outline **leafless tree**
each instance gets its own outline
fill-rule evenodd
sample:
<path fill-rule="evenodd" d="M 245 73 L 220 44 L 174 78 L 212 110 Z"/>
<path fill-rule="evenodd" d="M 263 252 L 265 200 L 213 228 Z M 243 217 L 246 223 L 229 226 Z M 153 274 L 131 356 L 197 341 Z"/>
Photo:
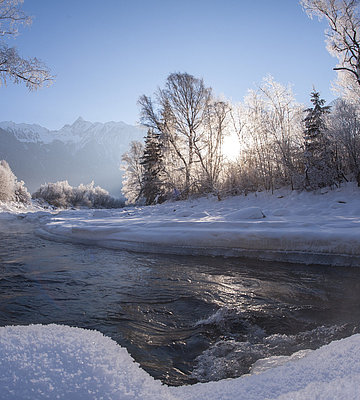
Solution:
<path fill-rule="evenodd" d="M 141 111 L 141 122 L 146 126 L 160 132 L 165 143 L 165 148 L 167 143 L 170 151 L 178 159 L 177 167 L 181 166 L 184 171 L 184 176 L 183 193 L 186 198 L 188 194 L 194 178 L 193 174 L 194 164 L 196 160 L 196 153 L 195 148 L 197 143 L 201 140 L 201 136 L 204 132 L 202 128 L 206 112 L 211 100 L 211 89 L 206 87 L 202 79 L 198 79 L 187 73 L 173 73 L 168 76 L 164 89 L 159 89 L 156 93 L 156 104 L 154 104 L 150 97 L 143 96 L 139 99 L 139 103 Z"/>
<path fill-rule="evenodd" d="M 20 56 L 15 47 L 9 47 L 4 41 L 6 37 L 18 35 L 18 27 L 21 25 L 29 25 L 31 22 L 31 17 L 27 16 L 20 8 L 24 0 L 0 0 L 0 36 L 2 39 L 0 42 L 0 84 L 6 85 L 9 80 L 15 83 L 23 82 L 29 90 L 35 90 L 44 86 L 48 86 L 53 82 L 54 78 L 50 73 L 49 69 L 40 61 L 36 58 L 25 59 Z"/>
<path fill-rule="evenodd" d="M 0 201 L 6 202 L 13 201 L 23 203 L 29 203 L 31 198 L 25 186 L 23 181 L 18 181 L 17 178 L 12 171 L 8 163 L 4 160 L 0 160 Z"/>
<path fill-rule="evenodd" d="M 214 101 L 208 105 L 204 115 L 204 133 L 194 142 L 195 152 L 200 163 L 202 173 L 204 176 L 203 183 L 205 187 L 205 191 L 214 192 L 218 192 L 217 188 L 224 161 L 223 152 L 223 143 L 226 132 L 227 118 L 230 108 L 226 102 L 222 101 Z"/>
<path fill-rule="evenodd" d="M 327 47 L 329 52 L 338 58 L 339 62 L 338 66 L 333 70 L 341 71 L 345 71 L 353 76 L 360 86 L 360 13 L 359 0 L 301 0 L 302 6 L 310 17 L 316 16 L 320 19 L 325 18 L 329 24 L 329 28 L 327 32 Z"/>
<path fill-rule="evenodd" d="M 130 150 L 122 155 L 122 161 L 123 163 L 121 168 L 124 172 L 123 181 L 122 192 L 127 199 L 128 203 L 133 204 L 138 201 L 140 196 L 142 187 L 143 167 L 141 160 L 143 156 L 144 152 L 144 147 L 143 143 L 136 141 L 132 141 L 130 145 Z"/>
<path fill-rule="evenodd" d="M 302 109 L 295 101 L 290 87 L 281 85 L 270 76 L 263 80 L 257 90 L 250 90 L 242 105 L 238 106 L 231 116 L 232 121 L 241 143 L 241 151 L 237 160 L 239 177 L 236 181 L 243 186 L 238 190 L 245 192 L 259 189 L 272 190 L 276 187 L 283 185 L 290 185 L 295 188 L 300 180 L 300 174 L 301 162 L 299 158 L 302 141 Z M 232 168 L 232 175 L 235 169 Z"/>
<path fill-rule="evenodd" d="M 329 128 L 329 134 L 337 150 L 337 157 L 340 163 L 339 167 L 344 173 L 355 177 L 359 187 L 360 185 L 360 113 L 359 108 L 352 103 L 347 102 L 341 99 L 338 99 L 334 106 L 328 122 Z"/>

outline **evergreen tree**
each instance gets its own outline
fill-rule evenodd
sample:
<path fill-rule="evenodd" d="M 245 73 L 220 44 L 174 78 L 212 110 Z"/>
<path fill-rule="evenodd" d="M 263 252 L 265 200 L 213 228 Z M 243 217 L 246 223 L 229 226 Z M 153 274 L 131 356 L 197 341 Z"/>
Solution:
<path fill-rule="evenodd" d="M 141 164 L 143 167 L 143 172 L 140 197 L 144 197 L 146 205 L 161 203 L 164 199 L 164 194 L 165 194 L 163 182 L 163 172 L 164 174 L 163 161 L 162 144 L 160 134 L 155 132 L 149 128 L 145 141 L 144 153 L 141 159 Z"/>
<path fill-rule="evenodd" d="M 305 124 L 304 140 L 305 178 L 305 187 L 309 189 L 314 189 L 327 186 L 334 184 L 336 177 L 336 166 L 334 162 L 334 154 L 331 148 L 331 144 L 326 134 L 325 116 L 330 113 L 330 106 L 325 106 L 325 100 L 320 98 L 320 93 L 314 89 L 311 94 L 311 100 L 313 107 L 306 109 L 307 116 L 304 120 Z"/>

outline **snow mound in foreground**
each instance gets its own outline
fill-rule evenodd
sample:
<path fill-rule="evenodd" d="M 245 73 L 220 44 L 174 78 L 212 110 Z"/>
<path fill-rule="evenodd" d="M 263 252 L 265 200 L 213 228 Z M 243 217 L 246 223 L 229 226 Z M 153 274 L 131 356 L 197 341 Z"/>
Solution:
<path fill-rule="evenodd" d="M 156 381 L 136 364 L 125 349 L 117 345 L 114 341 L 98 332 L 65 326 L 55 325 L 32 325 L 28 326 L 13 326 L 0 328 L 0 398 L 17 400 L 49 398 L 56 399 L 163 399 L 172 399 L 166 387 L 163 387 L 160 381 Z"/>
<path fill-rule="evenodd" d="M 214 400 L 237 399 L 257 400 L 268 399 L 344 399 L 348 400 L 360 398 L 360 335 L 337 341 L 312 352 L 301 359 L 292 359 L 288 362 L 255 375 L 221 381 L 174 388 L 170 388 L 153 379 L 135 363 L 126 350 L 98 332 L 52 324 L 48 325 L 12 326 L 0 328 L 0 378 L 1 400 L 13 399 L 17 400 L 51 398 L 72 400 L 73 399 L 139 399 L 146 400 L 151 399 Z M 281 358 L 280 365 L 285 361 Z M 273 365 L 277 364 L 272 360 Z"/>

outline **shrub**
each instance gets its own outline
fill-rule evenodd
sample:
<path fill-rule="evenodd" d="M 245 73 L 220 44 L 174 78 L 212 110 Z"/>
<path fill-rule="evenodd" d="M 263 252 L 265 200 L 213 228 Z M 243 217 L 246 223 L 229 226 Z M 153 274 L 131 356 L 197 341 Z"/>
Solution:
<path fill-rule="evenodd" d="M 9 165 L 5 160 L 0 160 L 0 201 L 6 202 L 10 202 L 12 201 L 26 204 L 30 203 L 31 197 L 25 186 L 23 181 L 18 181 L 17 178 L 12 171 Z"/>
<path fill-rule="evenodd" d="M 124 202 L 122 200 L 113 198 L 106 190 L 98 186 L 94 188 L 94 181 L 87 185 L 81 184 L 77 187 L 73 187 L 66 181 L 60 181 L 55 183 L 48 183 L 43 185 L 32 195 L 33 199 L 37 199 L 48 203 L 53 206 L 63 208 L 79 207 L 96 208 L 120 208 L 124 206 Z"/>

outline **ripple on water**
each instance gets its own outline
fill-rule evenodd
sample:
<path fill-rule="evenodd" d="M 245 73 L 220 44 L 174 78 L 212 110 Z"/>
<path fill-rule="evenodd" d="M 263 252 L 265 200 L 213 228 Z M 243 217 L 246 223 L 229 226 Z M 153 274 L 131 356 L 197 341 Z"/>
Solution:
<path fill-rule="evenodd" d="M 350 335 L 359 330 L 360 312 L 360 271 L 355 269 L 299 266 L 235 259 L 138 254 L 78 245 L 50 242 L 35 236 L 33 222 L 13 221 L 1 221 L 0 240 L 0 325 L 40 323 L 55 323 L 99 330 L 127 348 L 133 357 L 154 377 L 172 385 L 219 379 L 249 373 L 257 360 L 274 356 L 289 355 L 300 350 L 316 348 L 333 340 Z"/>

